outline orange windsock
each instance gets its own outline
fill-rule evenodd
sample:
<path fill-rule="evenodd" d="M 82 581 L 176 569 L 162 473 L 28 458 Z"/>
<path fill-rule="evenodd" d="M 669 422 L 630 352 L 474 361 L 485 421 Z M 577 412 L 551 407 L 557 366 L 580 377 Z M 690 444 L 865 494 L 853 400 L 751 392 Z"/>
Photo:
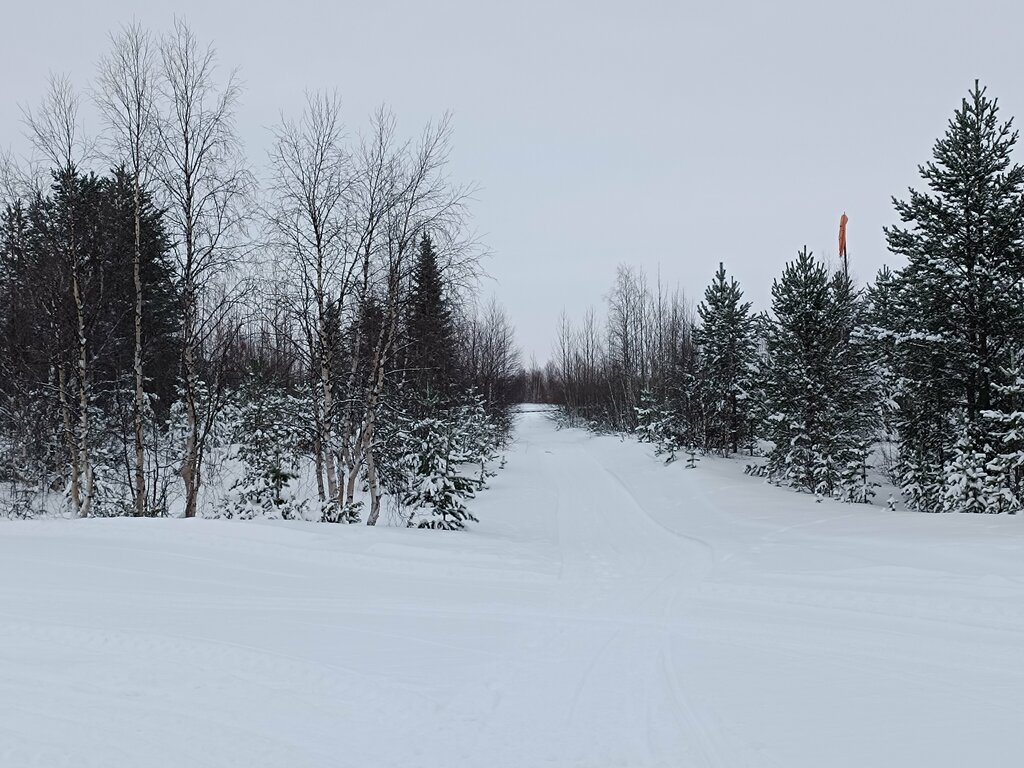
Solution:
<path fill-rule="evenodd" d="M 845 261 L 847 257 L 847 242 L 846 229 L 849 218 L 845 212 L 841 215 L 839 231 L 839 257 Z"/>

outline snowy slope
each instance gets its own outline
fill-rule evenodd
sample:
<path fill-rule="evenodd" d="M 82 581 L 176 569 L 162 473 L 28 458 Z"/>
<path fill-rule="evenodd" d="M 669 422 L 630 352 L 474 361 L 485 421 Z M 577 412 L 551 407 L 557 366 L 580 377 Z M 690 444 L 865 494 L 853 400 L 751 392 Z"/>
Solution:
<path fill-rule="evenodd" d="M 1014 518 L 931 516 L 820 502 L 745 477 L 738 462 L 705 459 L 697 470 L 659 464 L 637 443 L 554 428 L 541 413 L 525 413 L 508 467 L 474 503 L 481 524 L 466 534 L 308 524 L 117 520 L 10 522 L 0 525 L 0 766 L 27 766 L 404 766 L 988 766 L 1024 764 L 1024 521 Z"/>

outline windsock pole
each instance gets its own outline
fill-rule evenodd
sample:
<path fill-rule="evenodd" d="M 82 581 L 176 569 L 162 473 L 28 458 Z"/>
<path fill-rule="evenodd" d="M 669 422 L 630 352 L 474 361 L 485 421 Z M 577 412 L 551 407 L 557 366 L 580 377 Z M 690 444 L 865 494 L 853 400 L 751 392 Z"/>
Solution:
<path fill-rule="evenodd" d="M 839 230 L 839 255 L 842 260 L 843 265 L 844 275 L 848 280 L 849 277 L 849 268 L 847 246 L 847 238 L 846 231 L 848 220 L 848 215 L 844 212 L 841 216 Z"/>

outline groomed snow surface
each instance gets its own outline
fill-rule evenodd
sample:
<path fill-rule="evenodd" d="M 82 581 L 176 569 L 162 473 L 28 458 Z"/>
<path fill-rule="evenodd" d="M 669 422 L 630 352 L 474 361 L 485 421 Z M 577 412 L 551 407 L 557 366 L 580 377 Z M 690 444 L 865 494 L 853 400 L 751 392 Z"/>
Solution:
<path fill-rule="evenodd" d="M 704 459 L 697 470 L 659 464 L 643 444 L 556 428 L 541 412 L 525 412 L 506 468 L 473 505 L 481 523 L 465 533 L 306 524 L 168 520 L 37 521 L 0 523 L 0 765 L 53 767 L 256 766 L 304 767 L 759 766 L 1008 766 L 1024 764 L 1024 533 L 1019 518 L 927 515 L 812 500 L 743 475 L 738 461 Z"/>

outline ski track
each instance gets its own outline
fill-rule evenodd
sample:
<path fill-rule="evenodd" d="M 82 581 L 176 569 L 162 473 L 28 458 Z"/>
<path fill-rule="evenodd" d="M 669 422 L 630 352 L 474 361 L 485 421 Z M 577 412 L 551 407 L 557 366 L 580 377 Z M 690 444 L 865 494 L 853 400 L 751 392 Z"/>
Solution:
<path fill-rule="evenodd" d="M 438 766 L 706 767 L 801 766 L 1013 765 L 1024 763 L 1024 730 L 1018 726 L 1024 698 L 1024 531 L 1019 520 L 916 515 L 816 501 L 742 475 L 741 462 L 706 457 L 695 470 L 655 461 L 646 445 L 556 428 L 543 412 L 523 412 L 507 467 L 474 502 L 481 524 L 464 534 L 287 523 L 162 520 L 33 521 L 0 523 L 0 766 L 132 766 Z"/>

